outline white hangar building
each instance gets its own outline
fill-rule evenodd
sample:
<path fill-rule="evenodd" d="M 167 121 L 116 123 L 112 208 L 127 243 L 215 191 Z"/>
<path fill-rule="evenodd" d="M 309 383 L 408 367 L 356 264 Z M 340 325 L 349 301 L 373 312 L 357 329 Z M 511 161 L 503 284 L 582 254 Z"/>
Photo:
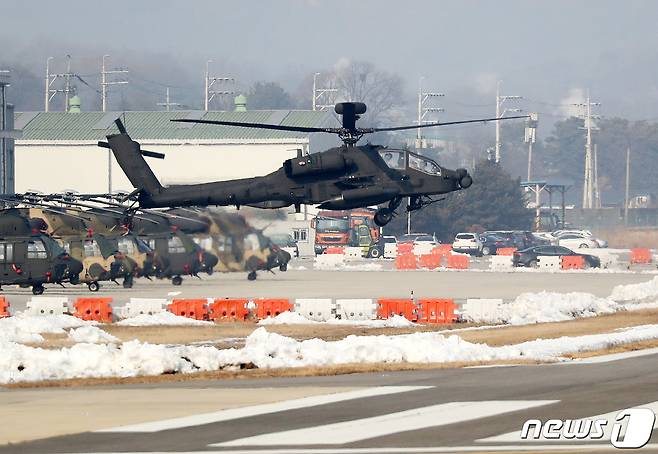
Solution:
<path fill-rule="evenodd" d="M 94 112 L 67 113 L 63 112 L 24 112 L 15 114 L 15 129 L 22 130 L 22 138 L 15 143 L 15 192 L 20 193 L 33 190 L 49 193 L 73 190 L 83 193 L 103 193 L 120 190 L 133 191 L 132 187 L 109 151 L 97 146 L 98 140 L 104 140 L 106 135 L 118 132 L 113 120 L 121 118 L 132 138 L 140 142 L 143 149 L 167 154 L 165 160 L 146 158 L 163 185 L 206 182 L 264 175 L 280 167 L 285 159 L 296 156 L 297 149 L 309 152 L 331 144 L 326 136 L 309 138 L 308 134 L 250 128 L 171 122 L 173 118 L 217 120 L 311 127 L 323 127 L 336 122 L 328 112 L 282 110 L 278 111 L 250 111 Z"/>

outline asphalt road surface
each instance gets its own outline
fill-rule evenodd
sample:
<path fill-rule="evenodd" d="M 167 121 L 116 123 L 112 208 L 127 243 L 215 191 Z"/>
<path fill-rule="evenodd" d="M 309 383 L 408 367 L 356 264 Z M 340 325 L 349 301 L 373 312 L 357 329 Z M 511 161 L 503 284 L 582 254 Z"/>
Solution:
<path fill-rule="evenodd" d="M 54 437 L 1 447 L 0 453 L 108 453 L 131 452 L 312 453 L 414 453 L 437 452 L 539 451 L 596 452 L 612 449 L 609 439 L 614 418 L 620 410 L 638 406 L 656 411 L 658 402 L 658 353 L 606 362 L 415 371 L 411 372 L 357 374 L 329 377 L 193 382 L 165 385 L 148 385 L 112 388 L 122 390 L 141 390 L 145 393 L 155 388 L 167 390 L 168 395 L 175 396 L 179 391 L 192 389 L 202 393 L 220 389 L 232 389 L 237 396 L 255 388 L 267 390 L 270 395 L 290 389 L 302 390 L 307 387 L 332 389 L 331 393 L 296 399 L 175 418 L 152 416 L 141 424 L 108 426 L 99 431 Z M 604 414 L 611 422 L 604 437 L 598 440 L 557 440 L 519 441 L 519 433 L 526 419 L 573 419 L 593 417 Z M 641 452 L 657 452 L 658 435 L 654 429 L 651 439 Z M 0 391 L 0 398 L 5 401 L 20 390 Z M 41 397 L 44 402 L 58 390 L 41 390 Z M 123 411 L 122 400 L 118 398 L 113 411 L 119 414 Z M 77 388 L 76 393 L 94 393 L 94 388 Z M 11 427 L 12 419 L 8 418 L 2 423 Z"/>
<path fill-rule="evenodd" d="M 524 292 L 554 291 L 559 292 L 587 292 L 602 297 L 608 296 L 614 286 L 648 281 L 653 278 L 652 274 L 621 272 L 579 272 L 547 273 L 534 270 L 520 270 L 515 272 L 463 271 L 397 271 L 390 269 L 366 271 L 356 269 L 340 271 L 291 270 L 274 274 L 261 272 L 256 281 L 248 281 L 245 273 L 215 274 L 211 276 L 203 275 L 201 279 L 187 276 L 181 286 L 173 286 L 169 280 L 156 280 L 136 279 L 133 289 L 124 289 L 113 282 L 103 282 L 100 292 L 90 293 L 84 285 L 74 287 L 62 288 L 55 285 L 48 286 L 43 296 L 66 296 L 70 298 L 96 296 L 112 296 L 115 303 L 123 304 L 132 297 L 157 298 L 176 296 L 182 298 L 264 297 L 279 298 L 376 298 L 380 297 L 399 298 L 409 297 L 412 291 L 418 297 L 453 298 L 459 300 L 470 298 L 499 298 L 510 300 Z M 32 298 L 31 290 L 5 286 L 2 293 L 8 300 L 14 310 L 24 310 L 26 301 Z"/>

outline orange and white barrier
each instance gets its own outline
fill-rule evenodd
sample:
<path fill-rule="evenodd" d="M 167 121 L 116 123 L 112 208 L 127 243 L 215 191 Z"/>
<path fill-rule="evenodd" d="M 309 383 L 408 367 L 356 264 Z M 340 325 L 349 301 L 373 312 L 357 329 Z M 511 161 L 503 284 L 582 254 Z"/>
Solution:
<path fill-rule="evenodd" d="M 377 300 L 377 317 L 383 319 L 387 319 L 395 315 L 399 315 L 411 321 L 418 321 L 418 311 L 416 305 L 412 299 L 391 299 L 381 298 Z"/>
<path fill-rule="evenodd" d="M 326 321 L 335 318 L 334 304 L 331 298 L 301 298 L 295 300 L 294 307 L 294 312 L 296 312 L 310 320 L 317 321 Z"/>
<path fill-rule="evenodd" d="M 372 299 L 336 299 L 335 306 L 336 315 L 342 319 L 347 320 L 372 320 L 377 318 L 377 306 Z"/>
<path fill-rule="evenodd" d="M 216 299 L 209 304 L 208 309 L 208 317 L 210 320 L 221 321 L 244 321 L 248 318 L 249 312 L 248 304 L 250 303 L 248 299 L 228 299 Z"/>
<path fill-rule="evenodd" d="M 561 257 L 557 256 L 539 256 L 538 259 L 539 268 L 545 270 L 559 270 L 561 267 Z"/>
<path fill-rule="evenodd" d="M 474 320 L 490 320 L 495 319 L 495 314 L 497 314 L 500 307 L 503 303 L 503 299 L 468 298 L 462 307 L 460 312 L 467 321 Z"/>
<path fill-rule="evenodd" d="M 116 309 L 116 314 L 122 318 L 130 318 L 145 314 L 148 315 L 152 315 L 164 312 L 167 310 L 167 300 L 164 298 L 130 298 L 129 302 L 122 307 Z"/>
<path fill-rule="evenodd" d="M 395 268 L 399 270 L 412 270 L 417 269 L 417 260 L 416 255 L 408 253 L 410 254 L 406 254 L 398 255 L 395 260 Z"/>
<path fill-rule="evenodd" d="M 489 266 L 492 271 L 509 271 L 513 269 L 513 256 L 509 255 L 490 255 L 490 261 Z"/>
<path fill-rule="evenodd" d="M 419 313 L 418 322 L 422 323 L 443 324 L 450 324 L 457 321 L 456 311 L 457 307 L 452 299 L 419 299 L 418 301 Z"/>
<path fill-rule="evenodd" d="M 496 251 L 496 255 L 501 256 L 512 256 L 517 250 L 517 248 L 513 247 L 508 247 L 506 248 L 498 248 Z"/>
<path fill-rule="evenodd" d="M 650 264 L 652 261 L 652 256 L 650 250 L 646 248 L 631 248 L 631 253 L 630 264 Z"/>
<path fill-rule="evenodd" d="M 585 268 L 585 261 L 584 257 L 580 256 L 561 256 L 561 269 L 566 270 L 572 270 L 574 269 L 581 270 Z"/>
<path fill-rule="evenodd" d="M 114 320 L 112 305 L 112 297 L 91 297 L 89 298 L 78 298 L 74 304 L 75 311 L 73 315 L 83 320 L 110 323 Z"/>
<path fill-rule="evenodd" d="M 208 299 L 174 299 L 167 307 L 168 311 L 178 316 L 190 318 L 198 320 L 207 320 L 209 314 L 208 303 Z"/>
<path fill-rule="evenodd" d="M 469 256 L 465 255 L 447 255 L 447 268 L 452 269 L 459 269 L 461 270 L 468 269 L 470 263 Z"/>
<path fill-rule="evenodd" d="M 256 319 L 264 319 L 270 317 L 274 317 L 285 311 L 290 311 L 293 307 L 293 306 L 288 299 L 270 299 L 263 298 L 259 299 L 254 299 L 253 301 L 256 307 Z"/>
<path fill-rule="evenodd" d="M 60 297 L 36 296 L 27 301 L 24 313 L 28 315 L 47 315 L 66 314 L 70 313 L 69 302 L 68 297 Z"/>
<path fill-rule="evenodd" d="M 441 267 L 443 260 L 444 255 L 431 253 L 429 254 L 421 255 L 418 260 L 418 263 L 421 268 L 428 269 L 432 270 Z"/>
<path fill-rule="evenodd" d="M 0 297 L 0 318 L 9 317 L 10 315 L 9 309 L 10 305 L 10 303 L 6 301 L 5 297 Z"/>

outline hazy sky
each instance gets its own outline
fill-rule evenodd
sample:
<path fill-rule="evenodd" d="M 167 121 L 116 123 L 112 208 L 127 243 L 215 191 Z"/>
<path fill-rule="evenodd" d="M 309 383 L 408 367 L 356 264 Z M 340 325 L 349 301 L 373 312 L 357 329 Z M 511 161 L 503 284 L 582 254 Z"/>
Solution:
<path fill-rule="evenodd" d="M 179 63 L 191 74 L 201 73 L 206 58 L 248 80 L 276 80 L 292 90 L 310 72 L 332 67 L 339 59 L 363 59 L 404 77 L 411 97 L 422 74 L 428 88 L 446 93 L 455 115 L 465 115 L 476 100 L 492 101 L 497 79 L 502 79 L 505 93 L 525 95 L 532 109 L 558 113 L 562 108 L 556 104 L 577 99 L 587 87 L 601 104 L 602 113 L 640 118 L 658 118 L 658 2 L 635 0 L 534 0 L 447 1 L 335 0 L 222 1 L 116 0 L 107 3 L 85 0 L 51 1 L 4 0 L 0 38 L 5 45 L 0 56 L 41 72 L 46 56 L 73 52 L 82 57 L 111 52 L 113 60 L 142 53 L 160 54 Z M 163 73 L 149 76 L 158 81 L 168 76 Z"/>

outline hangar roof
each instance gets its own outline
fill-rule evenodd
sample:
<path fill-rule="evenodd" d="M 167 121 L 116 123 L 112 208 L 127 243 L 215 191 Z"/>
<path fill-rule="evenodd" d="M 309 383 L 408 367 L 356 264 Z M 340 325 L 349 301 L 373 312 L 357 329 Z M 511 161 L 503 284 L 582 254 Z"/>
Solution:
<path fill-rule="evenodd" d="M 333 120 L 329 112 L 317 111 L 272 110 L 268 111 L 206 111 L 96 112 L 68 113 L 64 112 L 20 112 L 15 114 L 15 128 L 23 131 L 22 141 L 40 141 L 87 142 L 105 139 L 106 135 L 118 133 L 114 120 L 120 117 L 134 140 L 155 142 L 160 141 L 229 141 L 233 140 L 243 142 L 293 139 L 297 141 L 307 138 L 309 134 L 281 131 L 212 125 L 169 122 L 170 119 L 192 118 L 197 119 L 260 123 L 292 126 L 315 127 L 325 126 Z"/>

